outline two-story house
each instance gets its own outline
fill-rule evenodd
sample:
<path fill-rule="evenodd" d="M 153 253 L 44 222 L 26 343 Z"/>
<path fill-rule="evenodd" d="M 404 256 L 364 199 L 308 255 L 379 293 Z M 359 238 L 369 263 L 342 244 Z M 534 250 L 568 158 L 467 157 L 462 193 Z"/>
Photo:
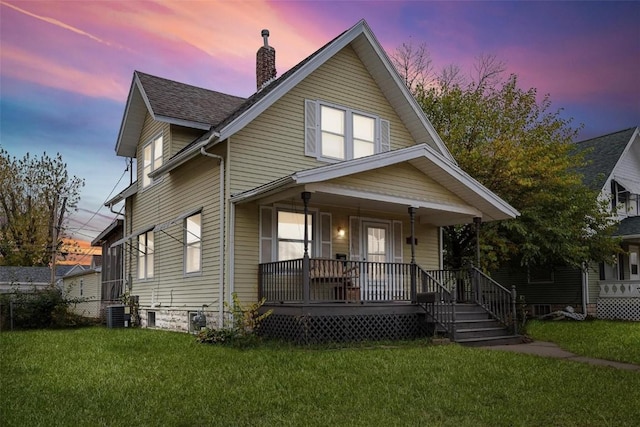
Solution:
<path fill-rule="evenodd" d="M 588 164 L 583 171 L 585 183 L 600 192 L 600 198 L 610 203 L 612 213 L 619 220 L 618 230 L 613 234 L 621 239 L 623 252 L 610 263 L 602 263 L 596 268 L 590 268 L 586 274 L 584 282 L 584 297 L 592 312 L 595 305 L 597 318 L 635 320 L 640 322 L 640 149 L 640 128 L 635 127 L 577 143 L 580 150 L 584 151 Z"/>
<path fill-rule="evenodd" d="M 442 272 L 441 226 L 514 218 L 519 212 L 460 169 L 398 74 L 366 22 L 360 21 L 276 79 L 275 50 L 268 43 L 268 31 L 262 30 L 263 45 L 257 52 L 257 92 L 246 99 L 135 72 L 116 146 L 117 155 L 137 160 L 137 180 L 106 204 L 125 203 L 124 237 L 111 245 L 124 245 L 125 285 L 138 299 L 143 326 L 189 330 L 194 313 L 202 309 L 210 326 L 222 324 L 225 304 L 235 292 L 242 302 L 253 302 L 266 297 L 266 306 L 275 310 L 262 326 L 266 335 L 305 340 L 405 337 L 415 335 L 419 316 L 430 318 L 446 330 L 453 331 L 455 285 L 474 277 L 474 298 L 484 317 L 493 316 L 503 323 L 511 320 L 511 293 L 477 272 Z"/>
<path fill-rule="evenodd" d="M 583 270 L 564 266 L 547 266 L 535 269 L 503 269 L 493 274 L 493 278 L 506 285 L 516 285 L 519 296 L 523 297 L 531 314 L 539 316 L 570 306 L 583 313 L 607 319 L 640 320 L 640 278 L 638 271 L 640 244 L 640 141 L 638 128 L 634 127 L 610 134 L 578 142 L 574 145 L 576 150 L 583 153 L 587 164 L 578 171 L 583 175 L 583 183 L 598 193 L 598 197 L 610 206 L 612 217 L 619 221 L 618 228 L 614 235 L 621 239 L 623 253 L 617 255 L 611 254 L 611 263 L 585 263 Z"/>

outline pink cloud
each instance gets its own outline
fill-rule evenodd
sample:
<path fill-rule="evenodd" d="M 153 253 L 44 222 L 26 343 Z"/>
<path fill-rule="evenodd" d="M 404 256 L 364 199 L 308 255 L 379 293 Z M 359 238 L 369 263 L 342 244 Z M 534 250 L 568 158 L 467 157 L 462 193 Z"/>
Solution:
<path fill-rule="evenodd" d="M 11 46 L 3 46 L 2 53 L 2 71 L 3 75 L 19 80 L 35 83 L 46 87 L 50 87 L 93 97 L 101 97 L 120 101 L 126 97 L 127 89 L 116 77 L 105 74 L 97 76 L 91 71 L 78 69 L 72 64 L 63 64 L 46 57 Z"/>

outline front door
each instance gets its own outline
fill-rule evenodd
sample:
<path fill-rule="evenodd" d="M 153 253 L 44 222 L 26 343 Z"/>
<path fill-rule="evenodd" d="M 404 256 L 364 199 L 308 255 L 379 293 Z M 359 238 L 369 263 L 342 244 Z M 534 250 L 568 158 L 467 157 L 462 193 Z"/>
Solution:
<path fill-rule="evenodd" d="M 640 280 L 639 266 L 640 260 L 640 247 L 636 246 L 629 246 L 629 266 L 630 280 Z"/>
<path fill-rule="evenodd" d="M 389 266 L 391 250 L 390 227 L 388 223 L 382 222 L 371 222 L 365 221 L 363 224 L 363 235 L 364 261 L 367 261 L 363 276 L 365 279 L 362 284 L 362 296 L 364 300 L 386 300 L 390 298 L 388 294 L 389 289 L 386 286 L 388 274 L 387 270 Z"/>

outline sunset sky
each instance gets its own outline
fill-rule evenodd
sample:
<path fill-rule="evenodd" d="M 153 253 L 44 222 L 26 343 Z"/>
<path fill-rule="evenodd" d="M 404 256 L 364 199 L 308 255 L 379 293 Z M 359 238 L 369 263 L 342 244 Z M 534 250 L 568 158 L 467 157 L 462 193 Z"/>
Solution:
<path fill-rule="evenodd" d="M 276 48 L 277 72 L 282 73 L 364 17 L 383 46 L 389 53 L 404 42 L 426 43 L 437 69 L 455 63 L 468 70 L 480 54 L 493 54 L 506 63 L 509 72 L 518 74 L 522 88 L 537 87 L 539 95 L 550 93 L 553 110 L 563 109 L 562 116 L 574 118 L 574 125 L 584 124 L 580 140 L 640 125 L 640 2 L 558 2 L 314 1 L 30 1 L 0 0 L 0 145 L 15 156 L 61 152 L 70 173 L 86 179 L 79 211 L 72 216 L 70 226 L 77 238 L 91 240 L 115 218 L 102 204 L 130 183 L 124 158 L 116 157 L 114 148 L 134 70 L 247 98 L 255 89 L 255 53 L 261 44 L 260 29 L 270 29 L 270 44 Z"/>

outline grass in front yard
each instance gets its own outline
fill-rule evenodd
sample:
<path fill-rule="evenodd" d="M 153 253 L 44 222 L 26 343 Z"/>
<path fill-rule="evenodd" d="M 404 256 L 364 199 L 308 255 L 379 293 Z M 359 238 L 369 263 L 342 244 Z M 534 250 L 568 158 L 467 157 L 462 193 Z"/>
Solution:
<path fill-rule="evenodd" d="M 536 321 L 527 322 L 526 333 L 537 340 L 554 342 L 564 349 L 583 356 L 599 358 L 616 361 L 631 363 L 640 365 L 640 322 L 609 321 L 605 320 L 581 321 Z"/>
<path fill-rule="evenodd" d="M 0 422 L 3 426 L 64 425 L 94 426 L 103 425 L 225 426 L 282 425 L 318 426 L 337 425 L 359 426 L 416 425 L 566 426 L 637 425 L 637 408 L 630 403 L 640 401 L 640 377 L 638 373 L 534 356 L 462 347 L 457 345 L 427 346 L 418 342 L 384 347 L 329 349 L 309 349 L 271 343 L 249 350 L 198 344 L 189 335 L 164 331 L 96 328 L 78 330 L 13 332 L 0 334 L 0 378 L 1 383 Z"/>

